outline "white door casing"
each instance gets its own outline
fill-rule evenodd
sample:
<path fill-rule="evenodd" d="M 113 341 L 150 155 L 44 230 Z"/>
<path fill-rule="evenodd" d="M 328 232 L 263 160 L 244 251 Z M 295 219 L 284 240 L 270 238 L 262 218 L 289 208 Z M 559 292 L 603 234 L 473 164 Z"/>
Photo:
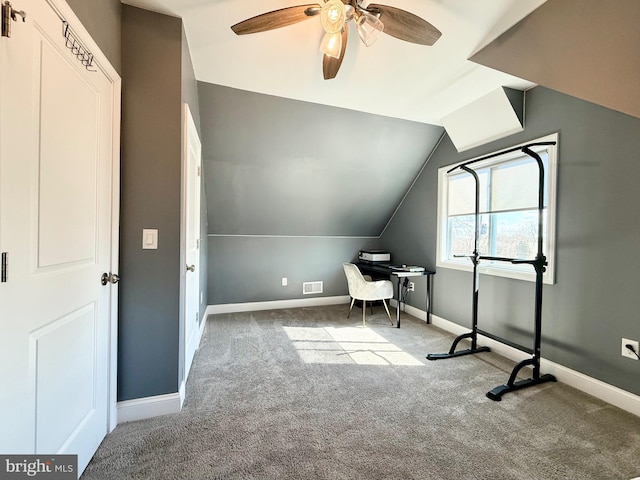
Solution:
<path fill-rule="evenodd" d="M 200 270 L 200 232 L 201 144 L 196 126 L 188 105 L 185 102 L 184 111 L 184 128 L 183 189 L 183 232 L 182 236 L 184 240 L 183 248 L 186 265 L 184 271 L 184 296 L 183 300 L 184 310 L 184 340 L 185 364 L 184 382 L 186 383 L 195 352 L 198 348 L 201 330 L 199 321 L 200 301 L 200 284 L 199 280 Z"/>
<path fill-rule="evenodd" d="M 118 232 L 120 79 L 64 0 L 30 0 L 19 6 L 16 0 L 13 7 L 27 11 L 27 21 L 13 24 L 11 38 L 2 38 L 0 44 L 0 250 L 8 255 L 7 281 L 0 284 L 0 439 L 0 453 L 78 454 L 78 466 L 81 473 L 107 432 L 115 426 L 116 398 L 117 285 L 102 286 L 100 278 L 103 272 L 117 273 L 117 244 Z M 90 72 L 66 45 L 61 17 L 68 21 L 76 38 L 95 56 Z"/>

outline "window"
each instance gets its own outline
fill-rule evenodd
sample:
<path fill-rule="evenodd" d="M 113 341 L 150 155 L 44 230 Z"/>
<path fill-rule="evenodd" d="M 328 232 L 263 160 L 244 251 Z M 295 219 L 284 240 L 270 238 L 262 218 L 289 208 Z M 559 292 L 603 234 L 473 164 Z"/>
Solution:
<path fill-rule="evenodd" d="M 479 235 L 478 248 L 480 255 L 505 258 L 534 259 L 538 250 L 538 188 L 539 171 L 536 159 L 518 150 L 469 165 L 479 177 Z M 447 173 L 457 165 L 451 165 L 438 170 L 438 234 L 437 267 L 472 271 L 473 265 L 469 257 L 474 252 L 475 222 L 476 182 L 471 174 L 460 169 Z M 543 253 L 547 257 L 548 265 L 543 278 L 545 283 L 554 284 L 555 272 L 555 227 L 557 159 L 557 133 L 528 143 L 548 142 L 555 141 L 556 145 L 530 147 L 542 158 L 545 173 L 543 223 Z M 509 262 L 481 260 L 478 268 L 481 273 L 525 280 L 535 281 L 535 271 L 531 265 L 525 264 L 515 265 Z"/>

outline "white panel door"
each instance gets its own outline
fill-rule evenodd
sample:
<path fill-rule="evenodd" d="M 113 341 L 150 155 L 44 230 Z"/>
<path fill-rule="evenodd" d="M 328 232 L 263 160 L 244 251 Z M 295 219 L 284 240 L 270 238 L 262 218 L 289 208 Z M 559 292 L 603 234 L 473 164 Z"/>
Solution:
<path fill-rule="evenodd" d="M 199 343 L 199 310 L 200 306 L 199 292 L 200 224 L 200 206 L 201 144 L 195 124 L 188 105 L 185 103 L 185 146 L 183 194 L 183 206 L 186 269 L 185 267 L 185 275 L 184 322 L 185 326 L 185 371 L 184 381 L 186 382 L 194 355 Z"/>
<path fill-rule="evenodd" d="M 114 117 L 114 91 L 112 82 L 99 68 L 89 72 L 65 44 L 62 20 L 45 0 L 30 0 L 14 6 L 27 11 L 27 23 L 13 23 L 11 39 L 1 38 L 0 50 L 0 250 L 7 253 L 6 280 L 0 286 L 0 453 L 79 454 L 78 467 L 83 470 L 108 430 L 110 321 L 113 286 L 101 284 L 101 273 L 110 271 L 112 246 L 112 189 Z"/>

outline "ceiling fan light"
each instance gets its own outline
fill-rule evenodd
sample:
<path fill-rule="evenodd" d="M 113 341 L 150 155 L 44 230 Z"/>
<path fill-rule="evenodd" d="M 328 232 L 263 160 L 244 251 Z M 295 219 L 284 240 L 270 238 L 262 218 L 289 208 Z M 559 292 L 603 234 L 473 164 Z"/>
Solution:
<path fill-rule="evenodd" d="M 356 17 L 356 21 L 358 33 L 363 43 L 368 47 L 374 44 L 384 29 L 384 23 L 376 16 L 366 12 L 361 12 L 359 16 Z"/>
<path fill-rule="evenodd" d="M 328 33 L 337 33 L 341 31 L 346 20 L 346 11 L 344 3 L 340 0 L 328 0 L 323 6 L 320 14 L 320 18 L 323 29 Z"/>
<path fill-rule="evenodd" d="M 330 56 L 334 58 L 339 58 L 342 48 L 342 36 L 341 32 L 335 33 L 330 33 L 326 32 L 324 36 L 319 49 L 323 54 Z"/>
<path fill-rule="evenodd" d="M 345 22 L 351 21 L 354 18 L 355 14 L 355 8 L 351 5 L 344 5 L 345 9 Z"/>

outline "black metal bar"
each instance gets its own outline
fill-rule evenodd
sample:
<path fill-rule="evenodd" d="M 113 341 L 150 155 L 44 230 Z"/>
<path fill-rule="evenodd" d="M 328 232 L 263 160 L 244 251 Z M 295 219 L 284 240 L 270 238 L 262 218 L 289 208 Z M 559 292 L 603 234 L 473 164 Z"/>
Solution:
<path fill-rule="evenodd" d="M 488 347 L 477 348 L 477 337 L 478 333 L 520 350 L 524 351 L 532 355 L 530 359 L 525 359 L 515 366 L 506 384 L 498 386 L 485 395 L 489 398 L 496 401 L 500 401 L 503 394 L 540 383 L 557 380 L 553 375 L 540 375 L 540 352 L 541 342 L 543 275 L 547 262 L 543 252 L 543 221 L 544 199 L 544 165 L 539 155 L 529 148 L 535 146 L 555 145 L 556 142 L 538 142 L 516 147 L 465 162 L 450 169 L 448 173 L 460 168 L 473 176 L 475 183 L 475 216 L 474 249 L 473 254 L 469 257 L 473 264 L 473 288 L 472 327 L 471 332 L 460 335 L 455 339 L 448 353 L 444 354 L 428 354 L 426 359 L 433 360 L 455 357 L 489 350 Z M 478 251 L 479 232 L 479 179 L 477 173 L 467 166 L 472 164 L 519 150 L 535 159 L 539 168 L 538 189 L 538 213 L 537 254 L 535 259 L 531 260 L 489 256 L 481 256 Z M 479 275 L 477 266 L 482 259 L 486 260 L 510 262 L 514 264 L 529 264 L 533 266 L 536 272 L 535 293 L 535 305 L 534 346 L 532 350 L 477 328 L 478 292 Z M 516 382 L 517 375 L 522 368 L 529 365 L 533 367 L 533 373 L 532 378 Z M 471 349 L 456 352 L 455 350 L 459 342 L 466 338 L 471 339 Z"/>
<path fill-rule="evenodd" d="M 406 293 L 405 287 L 408 282 L 408 277 L 403 277 L 398 276 L 398 281 L 397 285 L 398 291 L 397 319 L 397 323 L 396 327 L 399 328 L 401 327 L 401 305 L 405 299 Z M 404 281 L 402 286 L 401 283 L 402 277 Z M 404 290 L 404 295 L 403 293 Z"/>
<path fill-rule="evenodd" d="M 490 159 L 505 154 L 514 152 L 520 150 L 524 152 L 524 149 L 528 149 L 535 146 L 542 146 L 555 145 L 557 142 L 536 142 L 512 148 L 495 153 L 487 155 L 482 157 L 465 162 L 454 167 L 447 171 L 447 175 L 448 174 L 463 166 L 465 166 L 476 163 L 481 161 Z"/>
<path fill-rule="evenodd" d="M 529 354 L 533 354 L 533 350 L 531 348 L 523 346 L 509 340 L 496 335 L 478 328 L 477 333 L 481 335 L 491 339 L 507 345 L 511 347 Z"/>
<path fill-rule="evenodd" d="M 536 361 L 535 356 L 531 358 L 527 359 L 521 361 L 516 365 L 512 371 L 506 385 L 511 387 L 516 381 L 517 376 L 520 370 L 526 366 L 530 365 L 535 366 Z"/>
<path fill-rule="evenodd" d="M 539 168 L 538 203 L 538 251 L 536 257 L 536 263 L 533 264 L 536 272 L 535 301 L 535 316 L 534 339 L 534 354 L 536 361 L 534 368 L 534 378 L 539 377 L 540 373 L 541 339 L 542 315 L 543 277 L 547 263 L 546 258 L 543 253 L 543 235 L 542 237 L 543 225 L 544 191 L 544 165 L 539 155 L 528 148 L 523 148 L 523 152 L 535 159 Z"/>
<path fill-rule="evenodd" d="M 536 378 L 530 378 L 515 382 L 511 385 L 506 384 L 498 386 L 491 390 L 485 395 L 490 399 L 496 401 L 501 401 L 502 395 L 528 387 L 548 382 L 555 382 L 556 378 L 552 375 L 548 374 L 544 374 Z"/>
<path fill-rule="evenodd" d="M 473 254 L 469 257 L 473 265 L 473 284 L 472 307 L 472 321 L 471 332 L 460 335 L 454 340 L 448 353 L 438 354 L 427 354 L 426 358 L 429 360 L 435 360 L 453 358 L 460 356 L 490 351 L 490 348 L 485 346 L 481 347 L 477 346 L 478 320 L 479 278 L 478 265 L 481 257 L 479 253 L 478 246 L 480 233 L 479 210 L 480 184 L 477 173 L 464 165 L 461 168 L 471 174 L 475 182 L 475 210 L 474 249 Z M 471 340 L 471 348 L 456 352 L 456 347 L 461 340 L 468 338 Z"/>
<path fill-rule="evenodd" d="M 431 275 L 427 275 L 426 282 L 426 290 L 427 288 L 426 297 L 426 323 L 431 325 L 432 305 L 432 292 Z"/>
<path fill-rule="evenodd" d="M 544 198 L 544 166 L 540 156 L 525 145 L 521 151 L 536 160 L 539 169 L 538 190 L 538 223 L 537 254 L 534 261 L 516 261 L 512 263 L 529 263 L 534 267 L 536 274 L 535 288 L 534 327 L 534 345 L 532 358 L 523 361 L 514 367 L 507 384 L 496 387 L 485 395 L 492 400 L 500 401 L 502 396 L 506 393 L 542 383 L 557 380 L 552 374 L 540 375 L 541 341 L 542 319 L 543 276 L 547 262 L 543 252 L 543 220 Z M 531 364 L 533 369 L 532 378 L 516 382 L 515 379 L 520 369 Z"/>
<path fill-rule="evenodd" d="M 535 260 L 520 259 L 505 257 L 487 256 L 481 255 L 480 258 L 482 260 L 501 261 L 513 263 L 530 263 L 534 261 Z"/>
<path fill-rule="evenodd" d="M 7 281 L 7 252 L 2 252 L 1 255 L 0 279 L 0 283 L 6 283 Z"/>
<path fill-rule="evenodd" d="M 480 254 L 478 248 L 480 232 L 480 216 L 479 212 L 480 196 L 480 183 L 479 178 L 476 172 L 464 165 L 461 168 L 471 174 L 475 182 L 475 189 L 474 242 L 474 250 L 471 259 L 473 266 L 473 285 L 472 308 L 472 326 L 471 349 L 476 351 L 477 345 L 477 334 L 478 312 L 479 284 L 479 275 L 478 268 Z"/>
<path fill-rule="evenodd" d="M 441 359 L 455 358 L 456 357 L 490 351 L 490 348 L 485 346 L 479 347 L 475 346 L 465 350 L 456 351 L 457 346 L 460 341 L 468 338 L 472 339 L 473 344 L 473 339 L 477 337 L 477 331 L 472 331 L 460 335 L 455 338 L 448 353 L 434 354 L 427 354 L 426 358 L 433 361 Z"/>

